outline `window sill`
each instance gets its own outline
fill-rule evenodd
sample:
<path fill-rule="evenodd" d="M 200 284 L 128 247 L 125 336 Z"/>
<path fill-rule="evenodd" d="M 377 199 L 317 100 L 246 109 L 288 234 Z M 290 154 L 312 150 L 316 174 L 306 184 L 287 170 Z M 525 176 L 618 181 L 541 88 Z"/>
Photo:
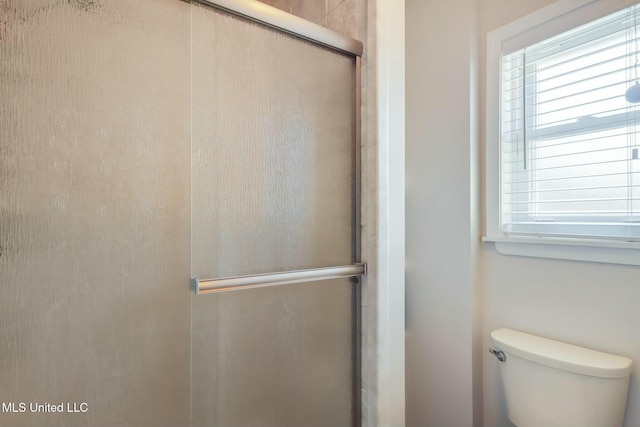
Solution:
<path fill-rule="evenodd" d="M 609 241 L 567 239 L 552 238 L 488 236 L 482 238 L 482 242 L 493 242 L 499 254 L 544 258 L 569 260 L 628 265 L 640 265 L 640 243 Z"/>

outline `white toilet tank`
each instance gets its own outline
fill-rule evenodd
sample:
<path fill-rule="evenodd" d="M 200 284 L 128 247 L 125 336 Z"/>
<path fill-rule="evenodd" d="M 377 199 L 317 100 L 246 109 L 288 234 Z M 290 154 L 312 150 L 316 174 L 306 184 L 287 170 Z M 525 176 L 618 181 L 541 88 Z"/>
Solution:
<path fill-rule="evenodd" d="M 501 376 L 507 403 L 509 420 L 519 427 L 621 427 L 623 423 L 629 385 L 629 378 L 632 368 L 632 359 L 600 352 L 504 328 L 492 332 L 493 353 L 502 359 L 501 351 L 506 359 L 499 363 Z"/>

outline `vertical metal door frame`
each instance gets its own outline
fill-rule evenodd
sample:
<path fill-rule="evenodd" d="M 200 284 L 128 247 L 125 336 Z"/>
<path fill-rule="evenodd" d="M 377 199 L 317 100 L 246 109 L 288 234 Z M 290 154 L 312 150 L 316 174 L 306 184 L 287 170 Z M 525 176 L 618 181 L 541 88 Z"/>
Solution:
<path fill-rule="evenodd" d="M 354 223 L 353 262 L 361 262 L 361 175 L 361 152 L 362 148 L 361 133 L 361 107 L 362 103 L 361 96 L 362 90 L 361 57 L 356 55 L 355 71 L 356 75 L 355 88 L 355 118 L 354 189 Z M 362 305 L 361 288 L 362 280 L 360 276 L 352 279 L 353 286 L 353 333 L 354 339 L 353 358 L 353 426 L 362 426 L 362 331 Z"/>

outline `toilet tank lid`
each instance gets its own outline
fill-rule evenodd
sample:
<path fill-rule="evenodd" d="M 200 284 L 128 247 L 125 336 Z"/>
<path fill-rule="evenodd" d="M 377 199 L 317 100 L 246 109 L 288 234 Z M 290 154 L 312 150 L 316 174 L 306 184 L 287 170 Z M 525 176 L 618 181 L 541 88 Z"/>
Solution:
<path fill-rule="evenodd" d="M 496 347 L 507 354 L 507 361 L 510 354 L 550 367 L 581 374 L 604 378 L 621 378 L 627 376 L 631 373 L 633 363 L 631 359 L 585 348 L 541 337 L 505 328 L 492 331 L 491 337 Z"/>

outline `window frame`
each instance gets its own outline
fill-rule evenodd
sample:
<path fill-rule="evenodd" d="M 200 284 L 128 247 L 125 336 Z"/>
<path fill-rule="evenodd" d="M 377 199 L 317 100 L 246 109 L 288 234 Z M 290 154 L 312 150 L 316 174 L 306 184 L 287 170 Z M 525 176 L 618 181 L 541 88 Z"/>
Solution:
<path fill-rule="evenodd" d="M 482 241 L 493 242 L 498 252 L 502 254 L 630 265 L 640 265 L 640 242 L 569 237 L 550 237 L 506 234 L 501 230 L 500 221 L 502 212 L 501 187 L 501 171 L 500 116 L 502 107 L 501 92 L 501 61 L 504 46 L 509 46 L 510 53 L 537 42 L 633 5 L 637 1 L 621 0 L 560 0 L 487 34 L 486 67 L 486 97 L 485 174 L 485 232 Z"/>

